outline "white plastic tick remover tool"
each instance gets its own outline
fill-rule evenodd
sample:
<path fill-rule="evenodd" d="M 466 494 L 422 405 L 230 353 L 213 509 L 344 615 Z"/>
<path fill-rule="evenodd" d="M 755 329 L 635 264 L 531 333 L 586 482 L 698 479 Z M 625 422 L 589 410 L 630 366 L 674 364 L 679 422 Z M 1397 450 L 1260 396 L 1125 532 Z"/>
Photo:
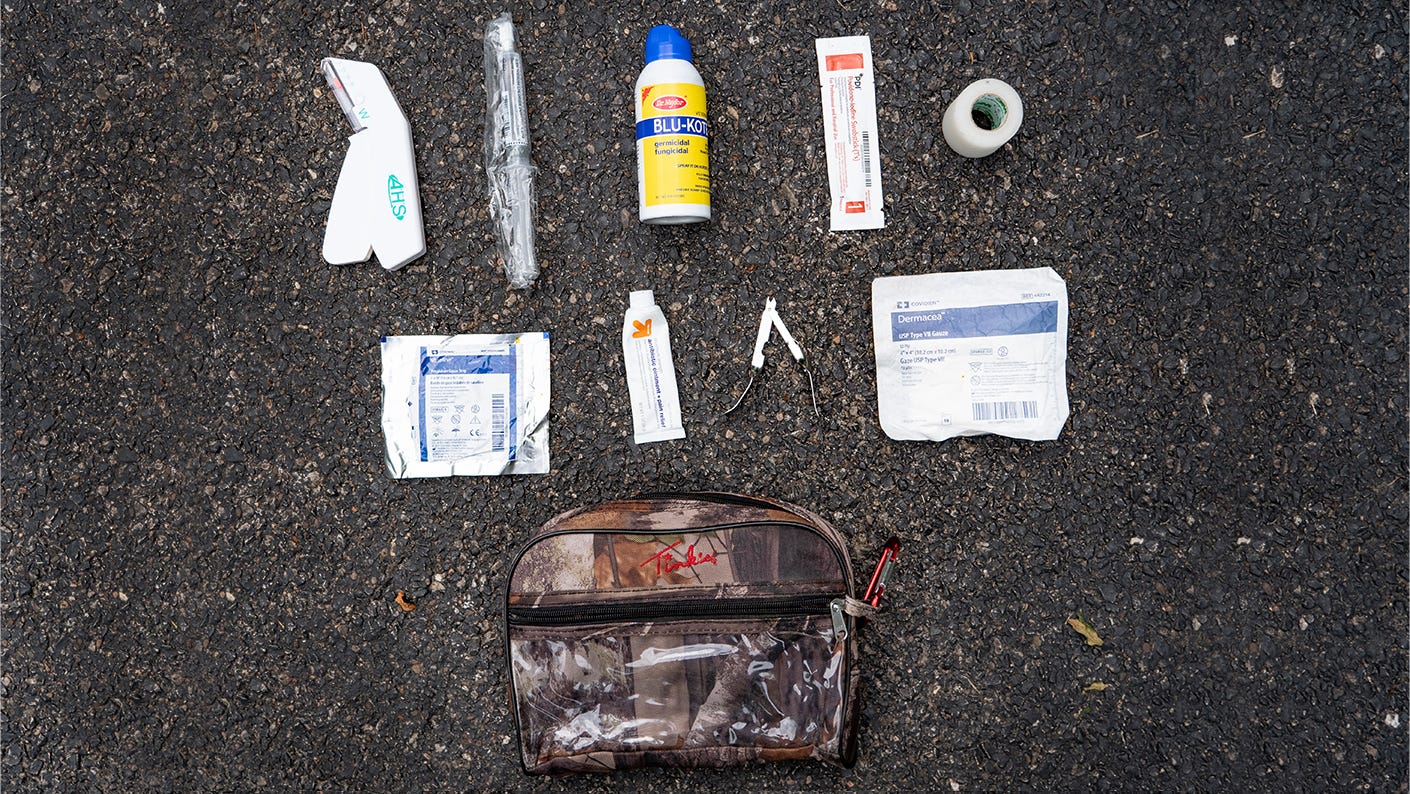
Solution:
<path fill-rule="evenodd" d="M 374 64 L 326 57 L 321 63 L 323 74 L 354 130 L 330 206 L 323 246 L 324 260 L 336 265 L 368 261 L 375 252 L 384 269 L 395 270 L 426 253 L 410 126 L 380 70 Z"/>
<path fill-rule="evenodd" d="M 739 407 L 749 392 L 758 374 L 762 372 L 765 360 L 764 349 L 772 333 L 776 329 L 784 340 L 795 361 L 800 364 L 808 380 L 812 403 L 816 416 L 821 417 L 812 376 L 807 366 L 804 354 L 800 346 L 788 330 L 776 308 L 777 304 L 772 296 L 766 300 L 765 308 L 761 315 L 751 362 L 751 371 L 749 379 L 744 390 L 735 402 L 725 413 L 730 414 Z"/>

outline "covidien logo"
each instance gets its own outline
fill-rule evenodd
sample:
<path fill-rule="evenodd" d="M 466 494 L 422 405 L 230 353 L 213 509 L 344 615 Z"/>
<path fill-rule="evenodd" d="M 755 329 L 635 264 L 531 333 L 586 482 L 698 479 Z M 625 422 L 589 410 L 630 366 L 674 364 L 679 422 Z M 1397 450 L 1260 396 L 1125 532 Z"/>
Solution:
<path fill-rule="evenodd" d="M 389 202 L 393 216 L 398 220 L 402 220 L 407 212 L 405 197 L 405 185 L 392 173 L 388 178 L 387 185 L 387 190 Z"/>

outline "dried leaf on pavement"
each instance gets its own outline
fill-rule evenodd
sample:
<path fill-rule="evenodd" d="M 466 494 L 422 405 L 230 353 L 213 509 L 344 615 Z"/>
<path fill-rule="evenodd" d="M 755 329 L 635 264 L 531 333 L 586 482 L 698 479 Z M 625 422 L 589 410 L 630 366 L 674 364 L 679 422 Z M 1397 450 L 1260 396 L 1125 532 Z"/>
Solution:
<path fill-rule="evenodd" d="M 1103 641 L 1092 626 L 1079 616 L 1074 618 L 1067 619 L 1067 624 L 1084 637 L 1088 646 L 1099 646 L 1103 645 Z"/>

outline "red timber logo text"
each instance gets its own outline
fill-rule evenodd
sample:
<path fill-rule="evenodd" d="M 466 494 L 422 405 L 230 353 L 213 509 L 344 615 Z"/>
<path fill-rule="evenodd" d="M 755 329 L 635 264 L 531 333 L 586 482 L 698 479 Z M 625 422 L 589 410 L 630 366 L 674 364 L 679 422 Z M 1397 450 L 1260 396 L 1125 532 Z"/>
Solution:
<path fill-rule="evenodd" d="M 679 569 L 692 567 L 706 563 L 717 565 L 716 557 L 712 554 L 703 553 L 697 557 L 694 543 L 688 546 L 684 560 L 677 559 L 672 551 L 684 541 L 680 540 L 666 547 L 642 563 L 640 567 L 644 567 L 654 562 L 656 566 L 656 574 L 670 573 Z"/>
<path fill-rule="evenodd" d="M 658 110 L 677 110 L 686 106 L 687 100 L 681 96 L 673 95 L 663 95 L 652 101 L 652 106 Z"/>

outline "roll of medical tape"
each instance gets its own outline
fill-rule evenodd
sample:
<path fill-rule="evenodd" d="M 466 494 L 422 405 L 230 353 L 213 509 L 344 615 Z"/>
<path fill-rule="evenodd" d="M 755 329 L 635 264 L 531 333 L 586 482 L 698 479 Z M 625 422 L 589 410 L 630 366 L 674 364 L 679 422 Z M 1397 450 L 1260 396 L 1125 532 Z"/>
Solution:
<path fill-rule="evenodd" d="M 1023 103 L 1017 92 L 1005 82 L 997 79 L 987 78 L 970 83 L 948 106 L 943 119 L 943 132 L 948 145 L 960 155 L 971 158 L 980 158 L 991 154 L 1010 140 L 1020 127 L 1023 119 Z"/>

